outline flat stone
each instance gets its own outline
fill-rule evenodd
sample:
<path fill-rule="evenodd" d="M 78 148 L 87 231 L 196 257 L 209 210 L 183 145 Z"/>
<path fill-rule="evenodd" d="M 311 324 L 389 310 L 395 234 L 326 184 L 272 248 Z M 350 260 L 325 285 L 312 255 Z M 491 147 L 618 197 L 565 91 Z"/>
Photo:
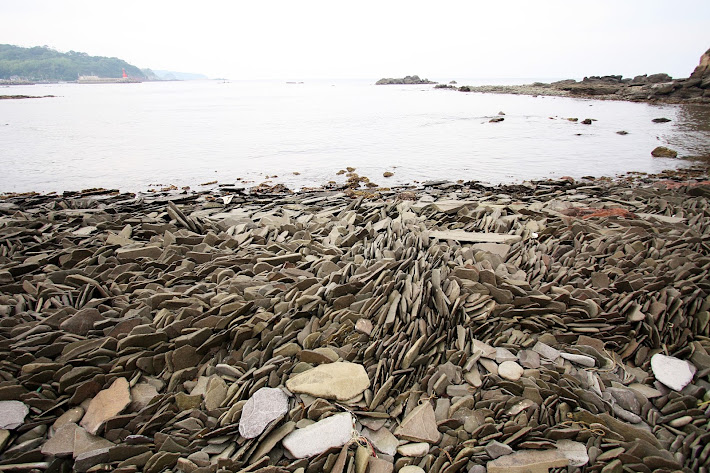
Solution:
<path fill-rule="evenodd" d="M 669 426 L 676 428 L 681 428 L 687 425 L 693 421 L 693 417 L 691 416 L 683 416 L 669 422 Z"/>
<path fill-rule="evenodd" d="M 51 428 L 50 433 L 56 432 L 62 427 L 67 424 L 71 423 L 78 424 L 81 419 L 85 413 L 85 409 L 80 406 L 78 406 L 68 410 L 63 414 L 53 423 Z"/>
<path fill-rule="evenodd" d="M 511 381 L 517 381 L 522 375 L 524 371 L 522 367 L 517 363 L 513 361 L 505 361 L 498 366 L 498 375 L 502 377 Z"/>
<path fill-rule="evenodd" d="M 407 457 L 421 457 L 428 454 L 430 447 L 429 443 L 423 442 L 416 443 L 409 443 L 402 445 L 397 448 L 397 453 L 402 456 Z"/>
<path fill-rule="evenodd" d="M 437 427 L 434 409 L 430 402 L 425 402 L 412 410 L 402 421 L 393 434 L 399 438 L 409 440 L 415 442 L 425 442 L 435 444 L 439 442 L 441 435 Z"/>
<path fill-rule="evenodd" d="M 0 401 L 0 429 L 13 430 L 22 425 L 26 416 L 29 414 L 29 407 L 22 402 L 13 400 L 8 401 Z"/>
<path fill-rule="evenodd" d="M 89 433 L 81 427 L 74 430 L 73 456 L 76 458 L 85 453 L 101 449 L 113 447 L 115 446 L 113 443 L 101 437 Z"/>
<path fill-rule="evenodd" d="M 414 465 L 409 465 L 404 467 L 399 470 L 399 473 L 425 473 L 425 472 L 421 467 Z"/>
<path fill-rule="evenodd" d="M 532 349 L 543 357 L 551 361 L 555 360 L 561 356 L 561 352 L 550 346 L 546 344 L 538 341 Z"/>
<path fill-rule="evenodd" d="M 130 389 L 131 397 L 132 401 L 129 407 L 129 411 L 137 412 L 145 408 L 155 396 L 159 394 L 156 387 L 146 382 L 140 382 Z"/>
<path fill-rule="evenodd" d="M 508 455 L 513 453 L 513 449 L 509 445 L 501 443 L 497 441 L 493 440 L 486 445 L 485 448 L 486 453 L 492 458 L 490 459 L 495 459 L 504 455 Z"/>
<path fill-rule="evenodd" d="M 511 454 L 500 457 L 487 463 L 487 473 L 548 473 L 549 468 L 558 468 L 568 466 L 569 460 L 562 453 L 557 450 L 522 450 Z"/>
<path fill-rule="evenodd" d="M 374 431 L 367 428 L 363 428 L 362 435 L 369 440 L 378 451 L 387 455 L 391 456 L 395 455 L 399 444 L 398 440 L 388 429 L 384 428 Z"/>
<path fill-rule="evenodd" d="M 107 463 L 110 459 L 109 448 L 102 448 L 104 449 L 93 450 L 82 454 L 75 458 L 73 467 L 75 471 L 82 473 L 86 472 L 93 466 L 103 463 Z"/>
<path fill-rule="evenodd" d="M 95 323 L 104 320 L 104 318 L 96 308 L 88 308 L 86 309 L 82 309 L 78 311 L 70 317 L 61 323 L 59 328 L 62 330 L 79 335 L 86 336 L 89 331 L 93 329 Z"/>
<path fill-rule="evenodd" d="M 367 473 L 392 473 L 394 468 L 394 464 L 390 461 L 372 456 L 369 456 L 368 468 Z M 401 473 L 402 469 L 399 470 Z"/>
<path fill-rule="evenodd" d="M 660 397 L 664 394 L 662 392 L 650 386 L 644 384 L 636 383 L 631 383 L 628 387 L 633 390 L 641 394 L 648 399 L 657 398 L 655 397 Z"/>
<path fill-rule="evenodd" d="M 228 389 L 226 383 L 221 377 L 214 375 L 210 379 L 207 385 L 205 395 L 205 409 L 209 411 L 219 408 L 226 398 Z"/>
<path fill-rule="evenodd" d="M 101 426 L 106 420 L 119 414 L 130 404 L 131 398 L 128 381 L 122 377 L 116 379 L 109 388 L 101 391 L 90 401 L 87 411 L 79 424 L 91 434 L 96 434 Z"/>
<path fill-rule="evenodd" d="M 676 391 L 680 391 L 691 382 L 697 369 L 692 364 L 684 360 L 658 353 L 651 358 L 651 367 L 654 375 L 657 380 L 666 386 Z"/>
<path fill-rule="evenodd" d="M 181 392 L 177 393 L 175 397 L 177 406 L 180 410 L 185 410 L 194 409 L 199 407 L 202 401 L 203 397 L 201 394 L 195 395 L 188 395 Z"/>
<path fill-rule="evenodd" d="M 363 366 L 358 364 L 346 362 L 336 362 L 321 365 L 296 375 L 287 380 L 286 387 L 290 392 L 307 394 L 325 399 L 334 399 L 342 401 L 351 399 L 365 391 L 370 385 L 370 380 Z"/>
<path fill-rule="evenodd" d="M 362 318 L 358 319 L 355 325 L 355 330 L 360 333 L 362 333 L 369 336 L 373 329 L 373 325 L 371 321 L 367 319 Z"/>
<path fill-rule="evenodd" d="M 295 430 L 286 436 L 282 442 L 283 447 L 295 458 L 305 458 L 317 455 L 331 448 L 343 446 L 352 439 L 353 425 L 353 420 L 351 414 L 347 413 L 337 414 L 303 428 Z"/>
<path fill-rule="evenodd" d="M 596 364 L 596 360 L 592 357 L 584 355 L 574 354 L 562 352 L 560 355 L 562 358 L 585 367 L 594 367 Z"/>
<path fill-rule="evenodd" d="M 586 446 L 585 444 L 567 439 L 557 440 L 557 450 L 561 453 L 569 460 L 569 466 L 574 467 L 580 467 L 585 465 L 589 462 L 589 458 Z"/>
<path fill-rule="evenodd" d="M 41 448 L 41 453 L 47 456 L 68 457 L 73 455 L 75 438 L 75 433 L 77 429 L 82 429 L 76 423 L 67 423 L 58 429 L 55 433 Z"/>
<path fill-rule="evenodd" d="M 519 358 L 515 355 L 509 350 L 505 348 L 500 347 L 496 347 L 496 352 L 495 361 L 500 364 L 506 361 L 515 361 Z"/>
<path fill-rule="evenodd" d="M 260 435 L 272 421 L 280 418 L 288 412 L 288 397 L 281 389 L 264 387 L 255 392 L 243 407 L 241 417 L 239 423 L 239 431 L 242 436 L 246 438 L 254 438 Z"/>
<path fill-rule="evenodd" d="M 463 242 L 480 243 L 491 243 L 512 244 L 518 242 L 523 238 L 519 235 L 512 235 L 495 233 L 469 232 L 461 230 L 447 230 L 445 231 L 433 231 L 429 232 L 429 237 L 441 240 L 455 240 Z"/>

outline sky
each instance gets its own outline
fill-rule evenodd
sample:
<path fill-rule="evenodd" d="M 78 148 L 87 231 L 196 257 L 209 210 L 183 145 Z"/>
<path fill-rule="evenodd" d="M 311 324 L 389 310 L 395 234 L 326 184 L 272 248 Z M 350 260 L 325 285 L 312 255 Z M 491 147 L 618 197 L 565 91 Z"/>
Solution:
<path fill-rule="evenodd" d="M 29 47 L 47 45 L 63 52 L 73 50 L 101 56 L 118 57 L 138 67 L 204 74 L 212 78 L 246 79 L 379 78 L 416 74 L 436 81 L 451 78 L 579 78 L 589 75 L 621 74 L 627 77 L 648 73 L 666 72 L 675 77 L 688 77 L 710 44 L 710 1 L 564 0 L 429 1 L 369 0 L 348 1 L 330 0 L 199 0 L 119 0 L 0 0 L 0 43 Z"/>

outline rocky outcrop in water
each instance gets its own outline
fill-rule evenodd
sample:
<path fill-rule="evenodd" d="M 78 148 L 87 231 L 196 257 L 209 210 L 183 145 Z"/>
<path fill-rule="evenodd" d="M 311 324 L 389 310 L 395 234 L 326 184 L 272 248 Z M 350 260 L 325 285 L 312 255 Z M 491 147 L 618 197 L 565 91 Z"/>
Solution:
<path fill-rule="evenodd" d="M 418 75 L 411 76 L 406 76 L 403 78 L 383 78 L 377 81 L 375 85 L 399 85 L 422 84 L 437 84 L 437 82 L 430 81 L 427 79 L 420 79 Z"/>
<path fill-rule="evenodd" d="M 666 73 L 637 76 L 633 78 L 624 78 L 619 75 L 597 76 L 586 77 L 581 81 L 571 80 L 564 80 L 548 84 L 544 83 L 516 86 L 486 86 L 474 87 L 468 86 L 460 87 L 459 91 L 531 95 L 563 96 L 650 102 L 689 103 L 710 104 L 710 49 L 701 57 L 699 65 L 688 79 L 674 79 Z"/>
<path fill-rule="evenodd" d="M 495 187 L 476 183 L 429 183 L 421 188 L 241 195 L 226 187 L 197 193 L 120 194 L 93 190 L 84 194 L 8 196 L 0 200 L 0 471 L 231 472 L 420 472 L 539 471 L 567 467 L 569 471 L 706 471 L 710 464 L 710 213 L 710 184 L 704 171 L 682 171 L 623 179 L 563 179 Z"/>

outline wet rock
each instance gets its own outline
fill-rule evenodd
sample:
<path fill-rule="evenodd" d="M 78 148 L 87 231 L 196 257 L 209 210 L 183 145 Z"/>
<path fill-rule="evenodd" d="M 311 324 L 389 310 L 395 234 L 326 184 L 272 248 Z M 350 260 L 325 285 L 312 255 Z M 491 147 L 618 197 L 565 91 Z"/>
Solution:
<path fill-rule="evenodd" d="M 331 448 L 342 446 L 352 438 L 352 416 L 348 413 L 340 413 L 332 416 L 303 428 L 296 430 L 289 434 L 283 439 L 282 444 L 294 458 L 305 458 L 317 455 Z"/>
<path fill-rule="evenodd" d="M 239 423 L 239 431 L 242 436 L 246 438 L 254 438 L 261 434 L 268 425 L 275 420 L 281 418 L 288 410 L 288 397 L 281 389 L 264 387 L 255 392 L 253 396 L 247 401 L 242 410 L 242 414 Z"/>
<path fill-rule="evenodd" d="M 651 155 L 654 157 L 672 158 L 676 158 L 678 155 L 677 151 L 671 149 L 663 146 L 658 146 L 652 150 Z"/>
<path fill-rule="evenodd" d="M 364 368 L 358 364 L 346 362 L 337 362 L 321 365 L 291 377 L 286 381 L 286 386 L 291 392 L 308 394 L 312 396 L 343 401 L 354 398 L 370 386 L 370 381 Z"/>

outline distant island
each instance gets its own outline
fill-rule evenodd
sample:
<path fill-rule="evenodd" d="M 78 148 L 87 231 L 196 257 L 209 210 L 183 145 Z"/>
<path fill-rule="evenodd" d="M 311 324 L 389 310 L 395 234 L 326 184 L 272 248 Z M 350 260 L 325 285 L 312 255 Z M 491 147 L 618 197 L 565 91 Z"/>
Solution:
<path fill-rule="evenodd" d="M 430 81 L 427 79 L 421 79 L 417 74 L 412 76 L 406 76 L 403 78 L 383 78 L 377 81 L 375 85 L 398 85 L 421 84 L 437 84 L 437 82 Z"/>
<path fill-rule="evenodd" d="M 45 46 L 39 47 L 26 48 L 5 44 L 0 44 L 0 80 L 11 81 L 27 81 L 40 82 L 63 81 L 75 81 L 81 76 L 94 76 L 102 78 L 122 78 L 124 69 L 129 79 L 144 80 L 148 79 L 141 69 L 121 59 L 113 57 L 90 56 L 85 53 L 73 51 L 62 53 Z"/>
<path fill-rule="evenodd" d="M 205 75 L 162 70 L 141 69 L 119 58 L 113 57 L 91 56 L 86 53 L 73 51 L 63 53 L 46 46 L 26 48 L 7 44 L 0 44 L 0 83 L 11 84 L 23 84 L 39 82 L 76 81 L 84 83 L 123 82 L 208 79 Z"/>

